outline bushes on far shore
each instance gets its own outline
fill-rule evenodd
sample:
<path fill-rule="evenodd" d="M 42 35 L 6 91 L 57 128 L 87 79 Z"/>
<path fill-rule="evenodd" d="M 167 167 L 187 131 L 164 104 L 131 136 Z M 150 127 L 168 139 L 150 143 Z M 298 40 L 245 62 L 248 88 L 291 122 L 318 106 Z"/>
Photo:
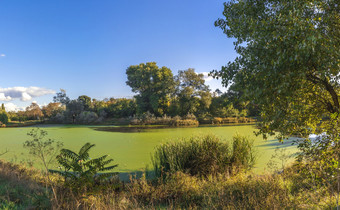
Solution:
<path fill-rule="evenodd" d="M 183 117 L 177 116 L 172 117 L 165 115 L 162 117 L 158 117 L 148 112 L 141 115 L 134 116 L 130 121 L 131 126 L 132 125 L 157 125 L 180 126 L 197 126 L 200 124 L 217 124 L 240 123 L 248 123 L 255 122 L 256 120 L 252 118 L 246 117 L 228 117 L 224 118 L 218 117 L 209 117 L 201 118 L 197 119 L 195 115 L 191 114 L 190 113 Z"/>
<path fill-rule="evenodd" d="M 136 116 L 130 121 L 131 126 L 132 125 L 159 125 L 178 126 L 198 126 L 199 124 L 194 114 L 188 114 L 188 115 L 184 117 L 180 117 L 178 116 L 172 117 L 165 115 L 162 117 L 154 117 L 156 116 L 148 112 L 142 115 Z"/>

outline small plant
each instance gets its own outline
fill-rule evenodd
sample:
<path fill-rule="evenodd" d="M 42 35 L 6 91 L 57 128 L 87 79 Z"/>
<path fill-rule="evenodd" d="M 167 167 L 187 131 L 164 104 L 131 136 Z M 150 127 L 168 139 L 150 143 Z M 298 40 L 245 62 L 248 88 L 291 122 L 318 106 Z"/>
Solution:
<path fill-rule="evenodd" d="M 31 130 L 31 131 L 26 134 L 31 137 L 32 137 L 32 140 L 28 140 L 24 142 L 24 148 L 28 149 L 29 153 L 39 160 L 43 166 L 47 173 L 51 164 L 55 161 L 55 157 L 56 155 L 60 150 L 63 146 L 63 143 L 59 141 L 56 142 L 55 140 L 48 138 L 47 140 L 46 137 L 48 135 L 47 131 L 43 130 L 39 128 L 36 128 Z"/>
<path fill-rule="evenodd" d="M 289 161 L 292 156 L 292 154 L 287 153 L 287 149 L 285 148 L 281 148 L 277 147 L 275 150 L 275 152 L 272 156 L 270 161 L 267 163 L 267 167 L 272 170 L 280 173 L 283 172 L 287 165 L 288 159 Z"/>
<path fill-rule="evenodd" d="M 87 143 L 83 146 L 82 146 L 78 153 L 76 153 L 68 149 L 62 149 L 60 153 L 57 158 L 58 163 L 65 169 L 63 171 L 51 170 L 49 171 L 61 175 L 65 178 L 65 184 L 73 189 L 73 190 L 78 191 L 94 190 L 98 186 L 105 180 L 118 174 L 115 172 L 100 173 L 98 172 L 109 171 L 113 169 L 119 165 L 106 166 L 114 160 L 112 159 L 106 159 L 109 155 L 105 155 L 95 159 L 91 159 L 89 153 L 90 149 L 96 145 L 94 144 Z"/>

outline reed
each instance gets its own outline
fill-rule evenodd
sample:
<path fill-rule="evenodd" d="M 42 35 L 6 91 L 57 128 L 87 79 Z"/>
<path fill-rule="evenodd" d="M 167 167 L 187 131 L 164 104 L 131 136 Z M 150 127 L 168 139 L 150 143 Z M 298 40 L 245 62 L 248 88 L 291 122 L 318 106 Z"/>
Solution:
<path fill-rule="evenodd" d="M 172 174 L 178 171 L 192 175 L 207 176 L 213 174 L 222 173 L 235 174 L 241 171 L 249 170 L 255 164 L 255 157 L 253 145 L 253 141 L 245 137 L 238 135 L 234 136 L 231 142 L 225 141 L 221 141 L 218 137 L 211 135 L 200 137 L 193 137 L 188 140 L 172 141 L 156 147 L 154 155 L 152 157 L 153 164 L 156 176 L 165 176 L 170 173 Z"/>

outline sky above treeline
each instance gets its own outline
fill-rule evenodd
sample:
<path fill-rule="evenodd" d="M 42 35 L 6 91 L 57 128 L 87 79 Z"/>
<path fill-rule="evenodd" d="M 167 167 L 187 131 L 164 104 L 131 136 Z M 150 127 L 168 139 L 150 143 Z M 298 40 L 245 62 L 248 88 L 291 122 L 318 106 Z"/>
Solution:
<path fill-rule="evenodd" d="M 223 5 L 223 0 L 173 0 L 169 1 L 159 0 L 71 0 L 48 1 L 44 0 L 0 0 L 0 103 L 5 103 L 8 110 L 27 106 L 33 101 L 41 105 L 51 102 L 54 95 L 61 88 L 66 90 L 72 100 L 80 95 L 87 95 L 93 98 L 100 99 L 112 97 L 132 97 L 134 94 L 126 83 L 127 78 L 125 72 L 128 66 L 148 62 L 157 62 L 158 67 L 165 66 L 171 69 L 175 76 L 179 70 L 194 68 L 198 73 L 208 72 L 214 69 L 218 69 L 236 57 L 233 45 L 233 40 L 226 37 L 222 30 L 214 26 L 214 21 L 222 17 Z M 207 83 L 212 90 L 219 88 L 224 90 L 219 81 L 206 78 Z"/>

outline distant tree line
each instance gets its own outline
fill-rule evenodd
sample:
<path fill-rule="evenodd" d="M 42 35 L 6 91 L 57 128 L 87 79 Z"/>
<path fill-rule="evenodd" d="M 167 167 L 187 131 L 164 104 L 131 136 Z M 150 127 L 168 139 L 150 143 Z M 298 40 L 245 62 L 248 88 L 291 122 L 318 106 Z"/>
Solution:
<path fill-rule="evenodd" d="M 235 83 L 231 85 L 228 91 L 223 93 L 218 89 L 212 92 L 205 83 L 203 74 L 196 73 L 194 69 L 181 70 L 174 76 L 171 70 L 166 67 L 159 68 L 154 61 L 144 64 L 134 65 L 127 68 L 126 72 L 128 80 L 126 84 L 130 86 L 136 95 L 131 99 L 125 98 L 107 98 L 103 100 L 97 100 L 85 95 L 81 95 L 76 99 L 71 100 L 67 95 L 65 90 L 61 89 L 53 98 L 54 101 L 45 106 L 40 107 L 37 103 L 33 103 L 23 111 L 11 112 L 6 112 L 4 106 L 0 111 L 0 121 L 7 122 L 5 118 L 14 121 L 41 120 L 47 120 L 57 123 L 99 123 L 111 118 L 136 118 L 145 116 L 158 117 L 186 117 L 192 119 L 194 117 L 201 119 L 217 117 L 223 118 L 232 117 L 258 116 L 258 110 L 256 106 L 249 101 L 242 100 L 243 92 L 239 84 Z"/>

